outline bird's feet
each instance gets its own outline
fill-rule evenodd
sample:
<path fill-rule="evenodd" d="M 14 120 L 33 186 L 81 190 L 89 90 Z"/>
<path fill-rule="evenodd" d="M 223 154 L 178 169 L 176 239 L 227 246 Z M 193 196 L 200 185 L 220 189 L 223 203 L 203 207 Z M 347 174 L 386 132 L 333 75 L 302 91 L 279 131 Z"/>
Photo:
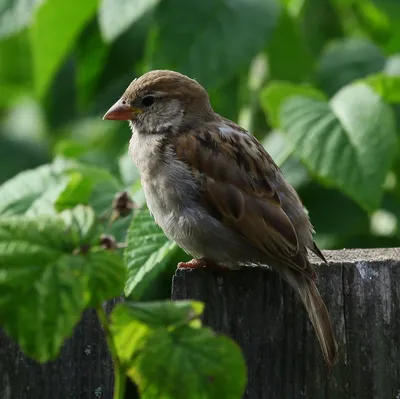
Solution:
<path fill-rule="evenodd" d="M 228 269 L 224 266 L 219 265 L 213 261 L 208 260 L 203 258 L 198 258 L 200 259 L 192 259 L 191 261 L 187 262 L 182 262 L 178 263 L 178 268 L 181 269 L 194 269 L 206 267 L 207 268 L 217 270 L 224 270 Z"/>

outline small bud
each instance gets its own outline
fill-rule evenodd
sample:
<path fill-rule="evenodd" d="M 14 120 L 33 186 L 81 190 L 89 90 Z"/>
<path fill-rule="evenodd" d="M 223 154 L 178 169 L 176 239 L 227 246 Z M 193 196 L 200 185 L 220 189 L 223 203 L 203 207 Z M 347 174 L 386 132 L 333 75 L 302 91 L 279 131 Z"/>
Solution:
<path fill-rule="evenodd" d="M 102 234 L 100 237 L 100 244 L 103 249 L 108 250 L 114 250 L 118 249 L 118 244 L 115 238 L 111 235 Z"/>
<path fill-rule="evenodd" d="M 129 215 L 133 209 L 137 207 L 135 203 L 132 200 L 128 193 L 129 192 L 124 191 L 124 192 L 117 193 L 115 197 L 112 205 L 113 209 L 118 215 L 118 217 L 124 217 Z"/>
<path fill-rule="evenodd" d="M 91 246 L 88 244 L 83 244 L 82 246 L 74 249 L 73 251 L 73 255 L 85 255 L 90 252 Z"/>

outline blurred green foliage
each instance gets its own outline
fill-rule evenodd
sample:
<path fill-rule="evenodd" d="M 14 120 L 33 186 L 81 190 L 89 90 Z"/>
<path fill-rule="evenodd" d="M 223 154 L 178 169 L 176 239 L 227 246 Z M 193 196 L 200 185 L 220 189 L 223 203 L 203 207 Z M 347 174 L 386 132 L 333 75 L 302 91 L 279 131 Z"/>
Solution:
<path fill-rule="evenodd" d="M 100 117 L 119 96 L 132 79 L 151 69 L 174 69 L 195 78 L 207 88 L 216 111 L 240 123 L 265 143 L 302 197 L 316 228 L 316 239 L 323 248 L 379 246 L 390 246 L 399 234 L 400 192 L 395 161 L 399 156 L 398 133 L 400 90 L 400 3 L 394 0 L 230 0 L 181 1 L 177 0 L 89 0 L 84 2 L 53 0 L 4 0 L 0 5 L 0 144 L 2 164 L 0 181 L 4 181 L 21 171 L 48 162 L 55 158 L 74 159 L 86 164 L 107 169 L 126 187 L 134 186 L 138 196 L 138 176 L 126 155 L 129 130 L 125 124 L 102 122 Z M 281 136 L 280 142 L 269 139 L 272 134 Z M 337 213 L 337 222 L 333 224 L 329 215 Z M 305 176 L 300 182 L 296 177 L 300 172 Z M 391 198 L 389 210 L 387 197 Z"/>
<path fill-rule="evenodd" d="M 125 283 L 125 293 L 135 300 L 163 299 L 169 296 L 171 277 L 177 263 L 189 257 L 165 238 L 145 209 L 139 176 L 126 151 L 130 133 L 127 124 L 101 121 L 102 116 L 134 78 L 151 69 L 174 69 L 195 78 L 207 88 L 214 109 L 250 130 L 269 151 L 302 198 L 316 230 L 316 240 L 322 248 L 398 246 L 400 235 L 400 2 L 396 0 L 60 0 L 0 0 L 0 248 L 0 287 L 5 294 L 0 297 L 1 323 L 29 354 L 42 361 L 54 357 L 77 321 L 81 311 L 117 293 Z M 194 335 L 190 312 L 201 313 L 192 303 L 183 315 L 178 308 L 168 308 L 178 319 L 160 328 L 127 306 L 116 311 L 113 324 L 118 354 L 124 341 L 131 338 L 130 322 L 145 346 L 159 336 L 164 345 L 158 352 L 167 357 L 195 335 L 224 353 L 233 345 L 229 341 L 219 345 L 206 328 Z M 126 358 L 125 372 L 136 381 L 153 381 L 153 371 L 164 372 L 157 356 Z M 220 384 L 205 389 L 204 397 L 239 397 L 246 382 L 239 352 L 233 352 L 239 375 L 236 392 L 225 392 L 223 365 L 215 364 L 215 375 Z M 133 217 L 121 217 L 114 221 L 113 198 L 124 189 L 134 198 Z M 105 234 L 126 246 L 123 261 L 113 252 L 98 256 L 105 247 L 99 236 Z M 15 288 L 30 298 L 29 311 L 21 311 L 15 316 L 8 316 L 11 304 L 15 305 Z M 163 398 L 173 397 L 175 384 L 162 391 Z M 179 384 L 180 368 L 171 370 L 171 380 Z M 201 388 L 203 369 L 199 369 L 194 381 Z M 161 315 L 159 302 L 147 310 Z M 32 315 L 43 315 L 41 322 L 32 324 Z M 159 392 L 160 386 L 150 385 L 149 393 Z M 42 258 L 40 265 L 32 261 L 33 254 Z M 32 286 L 42 287 L 31 296 Z M 94 248 L 87 257 L 87 245 Z M 121 280 L 126 267 L 127 280 Z M 59 301 L 48 301 L 59 294 Z M 109 268 L 122 271 L 119 276 Z M 212 353 L 206 353 L 213 365 Z"/>

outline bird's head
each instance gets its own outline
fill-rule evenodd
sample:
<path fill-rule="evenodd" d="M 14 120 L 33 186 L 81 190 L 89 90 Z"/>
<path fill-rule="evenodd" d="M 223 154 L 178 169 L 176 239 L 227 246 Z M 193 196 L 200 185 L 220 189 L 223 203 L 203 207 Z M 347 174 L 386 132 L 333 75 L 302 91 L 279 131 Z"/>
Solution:
<path fill-rule="evenodd" d="M 174 71 L 162 70 L 157 70 L 146 73 L 132 82 L 118 101 L 108 110 L 103 119 L 116 120 L 126 120 L 141 133 L 149 134 L 178 131 L 183 125 L 189 126 L 200 120 L 204 122 L 213 118 L 214 114 L 210 104 L 208 95 L 204 88 L 194 80 Z"/>

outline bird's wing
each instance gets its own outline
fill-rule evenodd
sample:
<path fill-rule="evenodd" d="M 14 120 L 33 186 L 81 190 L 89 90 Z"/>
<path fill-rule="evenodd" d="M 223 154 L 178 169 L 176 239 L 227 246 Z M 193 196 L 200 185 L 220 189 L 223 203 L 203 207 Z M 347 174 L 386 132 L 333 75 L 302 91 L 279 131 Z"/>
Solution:
<path fill-rule="evenodd" d="M 276 180 L 276 174 L 282 173 L 262 146 L 254 137 L 238 126 L 222 118 L 220 123 L 213 123 L 205 125 L 199 129 L 188 129 L 185 134 L 176 136 L 171 139 L 172 146 L 179 160 L 187 164 L 201 184 L 200 200 L 205 208 L 214 216 L 227 226 L 240 234 L 255 247 L 264 252 L 269 259 L 276 259 L 303 273 L 309 277 L 314 278 L 314 270 L 307 260 L 305 248 L 300 248 L 299 240 L 295 228 L 290 219 L 283 209 L 279 195 L 271 182 Z"/>

